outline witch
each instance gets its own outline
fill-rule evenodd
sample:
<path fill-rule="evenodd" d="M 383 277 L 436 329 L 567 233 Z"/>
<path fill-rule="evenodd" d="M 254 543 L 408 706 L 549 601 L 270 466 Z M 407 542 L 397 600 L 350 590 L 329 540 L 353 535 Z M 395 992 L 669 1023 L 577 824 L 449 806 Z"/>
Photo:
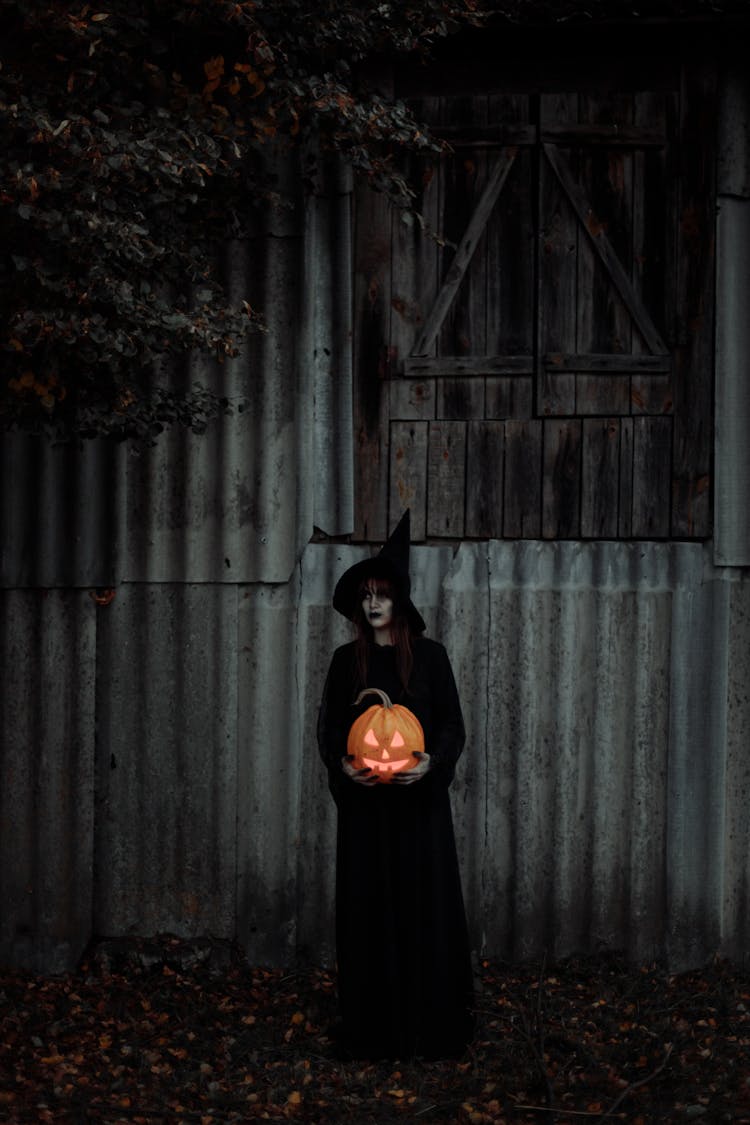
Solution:
<path fill-rule="evenodd" d="M 409 515 L 408 510 L 378 555 L 354 564 L 338 579 L 333 598 L 334 608 L 356 624 L 357 639 L 335 650 L 324 688 L 318 723 L 318 742 L 337 809 L 336 936 L 341 1047 L 349 1056 L 366 1058 L 455 1057 L 462 1055 L 472 1035 L 472 976 L 469 946 L 448 790 L 466 736 L 451 663 L 443 646 L 423 636 L 426 626 L 410 597 L 409 558 Z M 392 703 L 408 707 L 424 731 L 424 752 L 415 751 L 416 765 L 388 775 L 388 784 L 370 767 L 357 768 L 347 750 L 347 737 L 354 721 L 378 700 L 374 695 L 359 696 L 367 688 L 383 691 Z"/>

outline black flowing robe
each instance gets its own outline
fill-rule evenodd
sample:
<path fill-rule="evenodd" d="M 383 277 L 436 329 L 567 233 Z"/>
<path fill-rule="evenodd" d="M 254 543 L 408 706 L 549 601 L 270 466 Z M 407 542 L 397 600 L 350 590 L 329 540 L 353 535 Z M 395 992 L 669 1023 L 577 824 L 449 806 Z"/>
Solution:
<path fill-rule="evenodd" d="M 394 647 L 370 644 L 367 687 L 379 688 L 415 714 L 423 726 L 431 767 L 423 779 L 408 785 L 380 784 L 369 787 L 352 782 L 341 770 L 350 724 L 378 699 L 368 695 L 358 707 L 353 705 L 361 687 L 356 678 L 354 642 L 338 648 L 332 658 L 319 715 L 318 741 L 337 808 L 336 933 L 339 999 L 345 1045 L 352 1054 L 367 1057 L 446 1057 L 461 1054 L 472 1034 L 472 975 L 468 939 L 448 790 L 466 736 L 453 673 L 444 647 L 433 640 L 414 638 L 414 665 L 408 692 L 404 692 L 397 673 Z"/>

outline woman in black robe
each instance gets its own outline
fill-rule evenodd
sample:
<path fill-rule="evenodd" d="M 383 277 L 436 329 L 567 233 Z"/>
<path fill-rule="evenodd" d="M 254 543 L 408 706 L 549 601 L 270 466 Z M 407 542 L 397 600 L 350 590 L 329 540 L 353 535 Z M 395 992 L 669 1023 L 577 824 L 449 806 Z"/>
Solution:
<path fill-rule="evenodd" d="M 472 1034 L 472 971 L 448 790 L 464 740 L 464 726 L 453 673 L 444 646 L 422 636 L 425 625 L 409 597 L 408 556 L 408 513 L 377 557 L 357 564 L 341 576 L 334 595 L 334 606 L 358 625 L 358 639 L 335 650 L 327 678 L 319 717 L 318 740 L 337 808 L 336 936 L 342 1048 L 354 1057 L 456 1057 L 463 1052 Z M 377 701 L 372 694 L 355 703 L 363 688 L 378 688 L 414 713 L 424 730 L 425 749 L 416 766 L 383 785 L 369 769 L 356 770 L 347 756 L 347 738 L 352 722 Z"/>

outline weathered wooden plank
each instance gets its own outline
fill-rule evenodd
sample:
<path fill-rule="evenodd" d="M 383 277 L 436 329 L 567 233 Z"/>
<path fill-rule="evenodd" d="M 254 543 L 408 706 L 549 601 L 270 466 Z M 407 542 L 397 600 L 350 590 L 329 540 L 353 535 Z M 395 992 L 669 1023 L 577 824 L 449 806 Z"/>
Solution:
<path fill-rule="evenodd" d="M 410 508 L 411 540 L 418 541 L 425 539 L 426 520 L 428 422 L 392 422 L 390 429 L 390 513 L 395 514 Z"/>
<path fill-rule="evenodd" d="M 537 410 L 542 415 L 572 415 L 575 411 L 575 376 L 565 374 L 551 376 L 543 367 L 540 357 L 549 352 L 573 353 L 577 351 L 576 330 L 576 269 L 579 239 L 578 223 L 564 194 L 546 162 L 540 162 L 539 171 L 538 203 L 539 229 L 537 240 L 537 354 L 538 358 L 537 385 Z M 565 124 L 577 121 L 577 94 L 542 94 L 539 99 L 540 127 L 544 128 L 551 124 Z"/>
<path fill-rule="evenodd" d="M 557 353 L 548 353 L 543 360 L 545 366 L 553 373 L 559 372 L 590 373 L 602 372 L 607 374 L 616 373 L 626 374 L 637 373 L 647 374 L 668 372 L 671 368 L 671 355 L 600 353 L 563 354 Z"/>
<path fill-rule="evenodd" d="M 652 148 L 662 148 L 666 141 L 665 133 L 661 129 L 638 126 L 613 126 L 585 124 L 545 124 L 538 133 L 534 125 L 522 125 L 494 124 L 481 125 L 469 124 L 440 125 L 434 132 L 450 141 L 455 148 L 478 147 L 533 146 L 538 139 L 558 144 L 573 146 L 581 144 L 611 147 Z"/>
<path fill-rule="evenodd" d="M 611 149 L 661 149 L 667 140 L 661 129 L 632 125 L 548 125 L 543 126 L 539 134 L 540 140 L 563 145 L 602 145 Z M 450 142 L 454 149 L 466 149 L 480 145 L 486 149 L 515 145 L 519 147 L 535 145 L 537 138 L 536 128 L 532 125 L 462 125 L 442 125 L 436 128 L 435 132 Z"/>
<path fill-rule="evenodd" d="M 575 374 L 558 374 L 542 367 L 542 373 L 540 382 L 539 399 L 541 412 L 544 416 L 565 415 L 575 415 Z"/>
<path fill-rule="evenodd" d="M 618 522 L 618 534 L 620 538 L 630 538 L 632 533 L 633 465 L 633 420 L 629 418 L 619 419 L 620 429 L 619 475 Z"/>
<path fill-rule="evenodd" d="M 388 371 L 387 344 L 390 318 L 391 250 L 391 218 L 387 199 L 365 186 L 358 191 L 355 226 L 354 329 L 353 354 L 354 385 L 353 404 L 355 440 L 354 481 L 355 510 L 354 540 L 382 542 L 388 534 L 387 491 L 388 467 L 388 395 L 383 392 Z"/>
<path fill-rule="evenodd" d="M 672 536 L 705 537 L 711 530 L 710 487 L 712 443 L 713 329 L 715 233 L 715 160 L 712 125 L 715 119 L 716 79 L 714 64 L 710 61 L 685 63 L 681 95 L 681 135 L 687 140 L 681 147 L 681 164 L 679 209 L 677 298 L 679 325 L 679 341 L 675 356 L 674 393 L 673 505 Z"/>
<path fill-rule="evenodd" d="M 524 421 L 505 421 L 505 459 L 503 536 L 507 538 L 538 538 L 541 531 L 541 475 L 542 453 L 542 422 L 538 420 Z"/>
<path fill-rule="evenodd" d="M 672 440 L 672 419 L 668 417 L 650 417 L 642 416 L 633 419 L 633 447 L 632 536 L 636 538 L 667 538 L 670 532 L 670 511 Z"/>
<path fill-rule="evenodd" d="M 427 536 L 460 538 L 464 536 L 465 509 L 466 424 L 461 422 L 442 421 L 429 423 L 428 456 L 428 495 Z"/>
<path fill-rule="evenodd" d="M 576 414 L 583 417 L 610 415 L 626 416 L 630 413 L 631 399 L 631 383 L 630 376 L 625 374 L 616 375 L 606 374 L 583 374 L 576 377 Z"/>
<path fill-rule="evenodd" d="M 485 381 L 481 377 L 452 379 L 448 378 L 438 380 L 437 393 L 437 417 L 441 419 L 454 420 L 479 419 L 485 417 Z"/>
<path fill-rule="evenodd" d="M 514 419 L 521 420 L 533 418 L 533 383 L 531 377 L 487 377 L 485 389 L 485 417 L 489 419 Z"/>
<path fill-rule="evenodd" d="M 448 140 L 455 149 L 481 147 L 489 149 L 512 146 L 531 146 L 537 143 L 537 127 L 532 124 L 510 124 L 505 122 L 494 123 L 492 108 L 490 114 L 490 124 L 479 124 L 475 122 L 467 122 L 463 124 L 442 124 L 435 129 L 436 134 Z M 497 102 L 497 97 L 490 97 L 490 103 Z"/>
<path fill-rule="evenodd" d="M 667 349 L 649 314 L 610 243 L 601 220 L 594 212 L 589 203 L 578 187 L 575 178 L 561 153 L 553 145 L 547 144 L 542 147 L 546 158 L 577 215 L 583 228 L 621 296 L 626 306 L 642 334 L 647 345 L 652 352 L 663 354 Z"/>
<path fill-rule="evenodd" d="M 482 354 L 486 353 L 485 322 L 486 278 L 486 243 L 483 224 L 476 232 L 476 236 L 467 257 L 463 258 L 462 241 L 488 182 L 488 152 L 480 148 L 455 154 L 443 163 L 442 192 L 442 226 L 447 242 L 442 251 L 442 286 L 458 267 L 460 275 L 443 315 L 437 337 L 437 353 L 445 355 Z M 442 102 L 442 120 L 446 122 L 487 121 L 488 104 L 486 95 L 443 97 Z M 437 301 L 445 296 L 442 288 Z"/>
<path fill-rule="evenodd" d="M 663 286 L 647 296 L 645 283 L 654 270 L 647 271 L 646 264 L 649 259 L 660 255 L 654 255 L 647 234 L 650 216 L 655 206 L 647 192 L 650 186 L 650 179 L 647 175 L 647 156 L 642 150 L 634 153 L 633 168 L 633 282 L 651 311 L 654 322 L 662 328 L 664 321 Z M 657 376 L 636 374 L 631 378 L 631 410 L 633 414 L 648 413 L 667 413 L 671 409 L 673 397 L 671 387 L 671 363 L 669 373 Z M 651 102 L 645 102 L 644 97 L 636 97 L 635 114 L 648 114 Z M 631 350 L 636 353 L 642 352 L 643 344 L 638 332 L 633 334 Z M 665 237 L 663 232 L 651 231 L 651 237 L 661 241 Z M 654 113 L 658 113 L 661 100 L 654 108 Z M 659 151 L 656 155 L 663 161 L 663 153 Z M 674 224 L 662 223 L 662 227 Z"/>
<path fill-rule="evenodd" d="M 471 261 L 491 211 L 499 195 L 517 151 L 511 148 L 501 152 L 459 244 L 453 261 L 423 330 L 413 349 L 413 355 L 427 355 L 440 331 L 447 314 Z"/>
<path fill-rule="evenodd" d="M 653 157 L 663 164 L 665 148 L 650 153 L 648 158 L 642 147 L 633 156 L 632 256 L 631 278 L 657 325 L 663 330 L 663 301 L 658 299 L 658 294 L 647 294 L 644 289 L 647 255 L 653 248 L 647 244 L 646 230 L 652 213 L 658 205 L 658 201 L 649 191 L 650 183 L 646 173 L 647 166 L 654 167 Z M 663 112 L 663 96 L 654 96 L 643 92 L 633 97 L 633 115 L 636 122 L 657 120 L 661 127 L 666 127 Z M 639 333 L 635 333 L 630 351 L 637 353 L 643 350 L 643 343 Z M 656 236 L 658 245 L 662 240 L 663 234 L 652 231 Z"/>
<path fill-rule="evenodd" d="M 620 420 L 616 418 L 602 419 L 587 419 L 583 420 L 581 515 L 581 535 L 585 538 L 617 538 L 620 495 Z"/>
<path fill-rule="evenodd" d="M 535 260 L 534 187 L 534 153 L 527 149 L 519 151 L 487 224 L 486 237 L 487 267 L 487 310 L 486 349 L 489 354 L 532 354 L 534 350 L 534 282 Z M 530 99 L 525 94 L 489 98 L 490 120 L 515 118 L 520 121 L 529 119 Z"/>
<path fill-rule="evenodd" d="M 628 279 L 632 281 L 633 154 L 631 150 L 596 148 L 587 145 L 582 150 L 579 165 L 579 185 L 592 210 L 606 227 L 607 237 L 613 252 L 624 266 Z M 579 352 L 626 354 L 632 353 L 633 322 L 591 241 L 584 238 L 580 243 L 578 266 L 577 337 Z M 630 407 L 629 380 L 593 377 L 581 373 L 576 381 L 576 412 L 582 415 L 610 413 L 627 415 Z M 596 96 L 582 94 L 579 100 L 579 109 L 583 119 L 596 123 L 602 121 L 626 124 L 632 119 L 632 99 L 630 95 L 612 93 Z"/>
<path fill-rule="evenodd" d="M 675 169 L 669 170 L 669 148 L 634 152 L 633 175 L 633 282 L 668 345 L 670 341 L 666 329 L 674 323 L 674 314 L 668 307 L 673 299 L 674 285 L 667 282 L 667 277 L 674 278 L 675 264 L 675 208 L 669 203 L 674 196 Z M 634 374 L 631 380 L 631 410 L 633 414 L 652 414 L 671 413 L 673 406 L 671 363 L 669 370 L 657 376 Z M 636 124 L 648 124 L 662 130 L 665 136 L 675 136 L 675 94 L 667 91 L 639 91 L 634 96 L 634 120 Z M 633 353 L 642 352 L 643 344 L 639 333 L 634 333 L 632 343 Z"/>
<path fill-rule="evenodd" d="M 588 147 L 598 145 L 608 148 L 618 148 L 622 147 L 639 148 L 649 147 L 662 148 L 666 142 L 666 136 L 663 128 L 652 128 L 624 123 L 609 124 L 589 122 L 580 122 L 576 124 L 547 124 L 541 129 L 540 138 L 543 142 L 548 141 L 568 146 L 584 145 Z M 587 97 L 583 94 L 582 101 Z"/>
<path fill-rule="evenodd" d="M 480 41 L 478 50 L 465 52 L 443 51 L 441 59 L 425 67 L 415 66 L 412 56 L 404 55 L 397 71 L 397 89 L 402 96 L 421 91 L 428 79 L 431 88 L 447 91 L 484 88 L 536 93 L 540 90 L 576 90 L 584 83 L 592 89 L 658 89 L 673 81 L 678 68 L 676 45 L 682 29 L 673 24 L 666 28 L 662 37 L 654 26 L 644 27 L 644 21 L 633 21 L 631 34 L 624 25 L 608 25 L 605 42 L 601 27 L 586 27 L 580 18 L 566 27 L 562 20 L 543 29 L 540 23 L 530 28 L 528 39 L 520 43 L 521 50 L 507 37 L 513 28 L 498 29 L 500 36 L 486 51 Z M 572 11 L 572 5 L 547 4 L 546 13 Z M 490 5 L 494 10 L 519 11 L 520 4 Z M 603 11 L 599 5 L 589 5 L 589 11 Z M 642 10 L 649 15 L 656 5 L 650 5 Z M 510 49 L 503 50 L 503 39 Z M 581 5 L 578 14 L 585 14 Z"/>
<path fill-rule="evenodd" d="M 636 414 L 669 414 L 673 412 L 673 398 L 672 375 L 645 376 L 640 375 L 631 377 L 631 413 Z"/>
<path fill-rule="evenodd" d="M 676 155 L 679 145 L 673 144 L 660 149 L 636 152 L 634 156 L 633 265 L 633 282 L 669 347 L 672 342 L 675 307 L 675 252 L 677 200 L 676 189 L 679 173 Z M 657 123 L 667 137 L 677 139 L 679 127 L 677 99 L 674 91 L 642 92 L 636 94 L 634 100 L 634 116 L 636 121 Z M 640 350 L 640 341 L 636 333 L 632 351 Z"/>
<path fill-rule="evenodd" d="M 436 383 L 435 379 L 415 380 L 405 380 L 396 378 L 390 381 L 389 386 L 390 408 L 389 415 L 391 420 L 406 420 L 421 419 L 428 420 L 436 417 Z"/>
<path fill-rule="evenodd" d="M 495 374 L 511 375 L 516 374 L 533 374 L 533 356 L 527 354 L 521 355 L 469 355 L 460 357 L 442 356 L 433 358 L 423 357 L 409 357 L 404 361 L 403 374 L 406 378 L 449 377 Z"/>
<path fill-rule="evenodd" d="M 389 340 L 393 365 L 411 352 L 415 340 L 422 330 L 439 288 L 439 248 L 435 239 L 424 232 L 419 224 L 397 209 L 392 210 L 392 256 L 390 332 Z M 440 230 L 440 162 L 437 156 L 431 164 L 412 156 L 405 173 L 415 192 L 414 209 L 422 215 L 429 229 L 435 231 Z M 440 98 L 422 98 L 412 106 L 419 119 L 432 124 L 439 118 Z"/>
<path fill-rule="evenodd" d="M 596 214 L 606 216 L 607 237 L 632 282 L 633 258 L 633 150 L 586 146 L 586 158 L 581 161 L 580 180 L 585 195 Z M 589 241 L 585 238 L 581 242 L 578 263 L 578 349 L 582 351 L 631 354 L 632 350 L 634 332 L 631 318 Z M 630 412 L 630 378 L 579 373 L 576 383 L 576 412 L 581 415 L 626 414 Z M 614 132 L 630 124 L 633 114 L 632 96 L 620 94 L 594 97 L 582 95 L 579 102 L 581 116 L 593 123 L 607 122 Z"/>
<path fill-rule="evenodd" d="M 475 421 L 468 424 L 467 438 L 466 524 L 465 535 L 472 538 L 501 538 L 503 533 L 504 424 L 498 421 Z"/>
<path fill-rule="evenodd" d="M 547 538 L 577 538 L 580 533 L 581 434 L 581 423 L 577 420 L 548 419 L 544 423 L 544 432 L 542 508 L 542 537 Z"/>

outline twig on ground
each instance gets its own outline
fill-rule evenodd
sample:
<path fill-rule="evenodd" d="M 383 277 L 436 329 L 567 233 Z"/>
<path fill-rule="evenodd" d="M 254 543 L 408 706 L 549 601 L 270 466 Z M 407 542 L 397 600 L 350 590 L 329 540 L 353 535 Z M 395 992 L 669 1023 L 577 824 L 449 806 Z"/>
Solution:
<path fill-rule="evenodd" d="M 543 979 L 546 968 L 546 951 L 540 966 L 537 984 L 536 1020 L 537 1052 L 537 1063 L 545 1084 L 548 1109 L 553 1125 L 556 1119 L 556 1115 L 554 1089 L 545 1062 L 545 1043 L 543 1013 L 542 1003 L 543 999 Z"/>
<path fill-rule="evenodd" d="M 670 1043 L 667 1048 L 663 1059 L 659 1066 L 643 1078 L 627 1086 L 620 1094 L 611 1105 L 608 1110 L 601 1114 L 599 1120 L 604 1120 L 609 1117 L 614 1115 L 616 1110 L 622 1103 L 625 1099 L 637 1089 L 647 1084 L 660 1074 L 665 1068 L 673 1051 L 673 1047 Z"/>
<path fill-rule="evenodd" d="M 514 1103 L 513 1109 L 546 1113 L 553 1112 L 561 1112 L 567 1117 L 575 1116 L 580 1117 L 586 1117 L 600 1120 L 602 1115 L 597 1111 L 580 1111 L 572 1110 L 562 1107 L 552 1110 L 545 1106 Z M 606 1116 L 616 1116 L 624 1121 L 627 1116 L 625 1113 L 613 1114 L 609 1110 Z"/>

